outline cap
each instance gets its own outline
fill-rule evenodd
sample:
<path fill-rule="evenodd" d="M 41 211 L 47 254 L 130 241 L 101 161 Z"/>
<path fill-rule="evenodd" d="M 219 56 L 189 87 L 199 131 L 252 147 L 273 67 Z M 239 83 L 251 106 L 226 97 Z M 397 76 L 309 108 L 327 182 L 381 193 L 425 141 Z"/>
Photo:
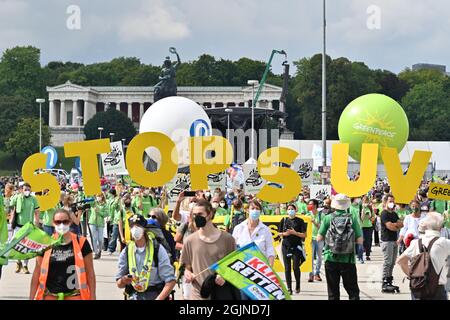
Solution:
<path fill-rule="evenodd" d="M 349 197 L 344 194 L 338 194 L 332 198 L 331 207 L 338 210 L 347 210 L 350 206 L 351 202 L 349 198 Z"/>
<path fill-rule="evenodd" d="M 147 220 L 141 215 L 135 214 L 128 219 L 128 220 L 130 228 L 134 225 L 136 225 L 136 224 L 144 228 L 145 228 L 147 224 Z"/>

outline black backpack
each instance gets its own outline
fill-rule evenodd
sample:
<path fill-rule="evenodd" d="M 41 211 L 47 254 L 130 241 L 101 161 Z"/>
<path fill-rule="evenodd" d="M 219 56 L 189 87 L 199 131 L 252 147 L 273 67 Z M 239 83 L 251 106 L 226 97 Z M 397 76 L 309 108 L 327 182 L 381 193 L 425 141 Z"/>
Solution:
<path fill-rule="evenodd" d="M 328 229 L 325 238 L 325 242 L 326 244 L 333 254 L 353 254 L 355 246 L 355 235 L 354 231 L 352 227 L 352 215 L 349 213 L 337 216 L 334 212 L 331 215 L 330 227 Z"/>
<path fill-rule="evenodd" d="M 437 236 L 430 241 L 427 249 L 422 243 L 422 239 L 418 239 L 419 251 L 420 253 L 412 258 L 409 268 L 410 290 L 416 298 L 423 299 L 429 299 L 433 298 L 439 285 L 440 271 L 438 275 L 433 266 L 430 254 L 431 249 L 435 241 L 439 239 Z"/>
<path fill-rule="evenodd" d="M 230 233 L 232 233 L 235 227 L 241 223 L 246 220 L 246 216 L 245 212 L 241 212 L 238 214 L 235 213 L 237 212 L 234 212 L 231 220 L 231 224 Z"/>

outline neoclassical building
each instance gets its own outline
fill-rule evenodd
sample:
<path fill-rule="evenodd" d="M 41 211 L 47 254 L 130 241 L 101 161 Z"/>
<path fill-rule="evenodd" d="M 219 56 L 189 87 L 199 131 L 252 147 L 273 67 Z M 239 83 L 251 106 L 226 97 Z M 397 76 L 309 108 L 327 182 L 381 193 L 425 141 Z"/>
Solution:
<path fill-rule="evenodd" d="M 107 87 L 91 86 L 87 87 L 68 82 L 54 87 L 47 87 L 49 98 L 49 125 L 52 136 L 52 145 L 61 146 L 66 142 L 79 140 L 83 128 L 87 121 L 99 112 L 103 112 L 109 106 L 125 113 L 137 127 L 144 113 L 153 104 L 153 87 L 125 87 L 121 86 Z M 227 108 L 235 108 L 241 111 L 251 111 L 252 95 L 256 93 L 257 87 L 245 86 L 243 87 L 178 87 L 178 95 L 194 100 L 207 111 L 217 111 Z M 286 107 L 280 99 L 283 88 L 265 83 L 256 106 L 255 113 L 259 114 L 264 113 L 283 115 Z"/>

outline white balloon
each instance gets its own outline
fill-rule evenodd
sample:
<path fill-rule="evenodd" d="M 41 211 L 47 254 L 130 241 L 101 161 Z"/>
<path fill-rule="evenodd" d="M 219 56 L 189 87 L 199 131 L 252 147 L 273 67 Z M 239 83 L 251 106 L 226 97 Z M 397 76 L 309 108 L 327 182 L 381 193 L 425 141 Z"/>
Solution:
<path fill-rule="evenodd" d="M 212 132 L 212 128 L 210 120 L 203 108 L 195 102 L 184 97 L 175 96 L 162 99 L 153 104 L 144 114 L 140 123 L 139 133 L 150 132 L 157 132 L 165 134 L 175 143 L 178 153 L 178 161 L 179 167 L 184 167 L 189 165 L 189 144 L 188 139 L 192 136 L 211 136 Z M 146 148 L 147 155 L 158 164 L 158 169 L 161 161 L 161 156 L 159 150 L 153 147 Z"/>

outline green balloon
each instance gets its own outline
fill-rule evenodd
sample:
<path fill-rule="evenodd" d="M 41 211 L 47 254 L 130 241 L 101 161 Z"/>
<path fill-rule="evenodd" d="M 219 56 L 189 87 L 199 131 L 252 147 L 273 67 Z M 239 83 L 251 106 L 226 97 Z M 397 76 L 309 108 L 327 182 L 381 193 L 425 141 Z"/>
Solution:
<path fill-rule="evenodd" d="M 377 143 L 379 147 L 378 161 L 381 162 L 381 147 L 395 147 L 399 153 L 403 148 L 408 140 L 409 130 L 409 126 L 408 119 L 401 105 L 391 98 L 382 94 L 366 94 L 354 100 L 344 109 L 339 120 L 338 131 L 340 142 L 349 144 L 349 155 L 355 160 L 359 162 L 361 155 L 361 148 L 363 143 Z"/>

